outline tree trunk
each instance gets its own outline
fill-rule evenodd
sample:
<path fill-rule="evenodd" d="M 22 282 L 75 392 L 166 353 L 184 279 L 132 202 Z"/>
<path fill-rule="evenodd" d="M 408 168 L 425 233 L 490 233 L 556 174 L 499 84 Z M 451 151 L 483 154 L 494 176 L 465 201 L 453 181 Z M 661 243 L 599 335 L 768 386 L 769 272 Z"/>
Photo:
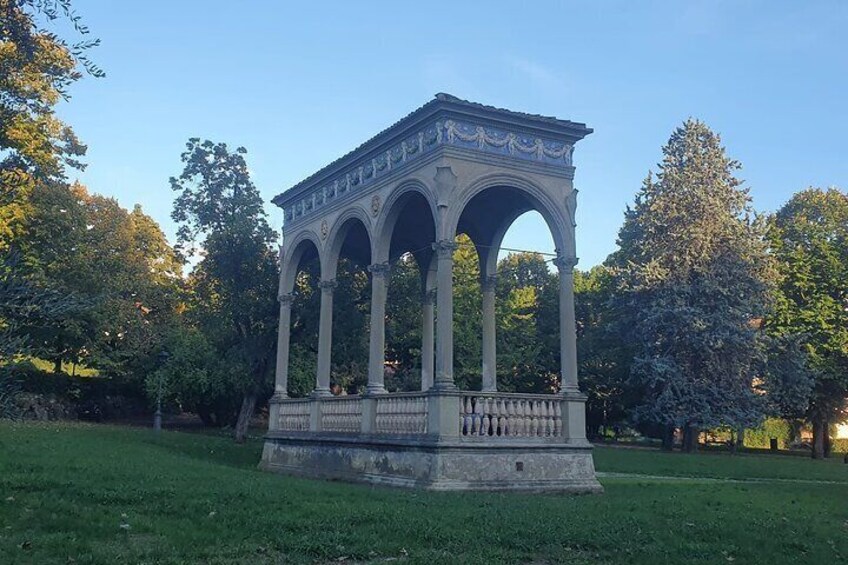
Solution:
<path fill-rule="evenodd" d="M 739 426 L 736 430 L 736 435 L 734 439 L 733 448 L 733 453 L 737 453 L 736 452 L 744 447 L 744 443 L 745 429 L 743 426 Z"/>
<path fill-rule="evenodd" d="M 214 419 L 210 410 L 208 407 L 198 407 L 197 410 L 198 415 L 201 420 L 206 427 L 214 427 L 215 423 Z"/>
<path fill-rule="evenodd" d="M 674 426 L 670 425 L 663 426 L 662 441 L 662 450 L 667 451 L 672 451 L 674 443 Z"/>
<path fill-rule="evenodd" d="M 53 373 L 58 375 L 62 373 L 62 359 L 61 355 L 54 359 L 54 362 Z"/>
<path fill-rule="evenodd" d="M 697 451 L 698 443 L 698 436 L 699 432 L 698 428 L 692 425 L 686 425 L 684 429 L 683 442 L 682 448 L 688 453 L 694 453 Z"/>
<path fill-rule="evenodd" d="M 252 391 L 245 394 L 241 407 L 235 429 L 234 436 L 236 443 L 243 443 L 246 437 L 250 421 L 253 415 L 257 399 L 257 394 Z"/>
<path fill-rule="evenodd" d="M 828 417 L 823 420 L 823 437 L 824 457 L 829 458 L 831 454 L 830 422 Z"/>
<path fill-rule="evenodd" d="M 824 437 L 826 434 L 826 427 L 824 418 L 817 416 L 813 420 L 812 424 L 813 430 L 813 445 L 811 454 L 813 459 L 821 459 L 825 457 L 825 442 Z"/>
<path fill-rule="evenodd" d="M 740 426 L 734 430 L 731 430 L 731 434 L 730 449 L 731 454 L 736 454 L 744 445 L 744 427 Z"/>

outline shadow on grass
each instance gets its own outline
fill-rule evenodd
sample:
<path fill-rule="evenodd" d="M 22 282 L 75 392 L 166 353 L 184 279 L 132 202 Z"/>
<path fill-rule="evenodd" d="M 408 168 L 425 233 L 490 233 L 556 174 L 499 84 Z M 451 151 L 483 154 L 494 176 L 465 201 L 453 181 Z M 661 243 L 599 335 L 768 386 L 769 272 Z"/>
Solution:
<path fill-rule="evenodd" d="M 243 444 L 236 443 L 229 434 L 217 430 L 197 431 L 167 431 L 157 434 L 151 430 L 138 430 L 143 444 L 153 446 L 173 454 L 218 465 L 223 465 L 243 469 L 256 469 L 261 457 L 263 442 L 261 437 L 254 436 L 250 438 Z"/>

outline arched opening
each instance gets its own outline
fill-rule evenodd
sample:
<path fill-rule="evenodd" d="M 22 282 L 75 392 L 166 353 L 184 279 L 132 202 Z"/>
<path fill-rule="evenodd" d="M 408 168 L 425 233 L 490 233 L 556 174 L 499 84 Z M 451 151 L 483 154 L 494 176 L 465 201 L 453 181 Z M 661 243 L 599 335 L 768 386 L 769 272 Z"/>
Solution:
<path fill-rule="evenodd" d="M 431 268 L 436 229 L 431 206 L 426 196 L 417 190 L 410 190 L 391 203 L 384 226 L 382 241 L 388 241 L 388 257 L 391 268 L 387 291 L 385 358 L 385 388 L 392 393 L 427 389 L 432 385 L 434 357 L 433 325 L 434 321 L 434 296 L 431 291 L 436 283 Z"/>
<path fill-rule="evenodd" d="M 457 249 L 454 254 L 454 283 L 455 379 L 458 386 L 493 391 L 548 393 L 556 390 L 560 373 L 559 322 L 559 276 L 551 266 L 558 234 L 552 230 L 551 212 L 524 190 L 508 186 L 495 186 L 481 191 L 468 201 L 457 222 Z"/>
<path fill-rule="evenodd" d="M 331 236 L 328 275 L 332 273 L 335 283 L 332 293 L 332 338 L 330 356 L 330 389 L 333 394 L 355 394 L 364 391 L 368 381 L 369 345 L 369 313 L 371 298 L 371 283 L 367 267 L 371 264 L 371 242 L 369 233 L 362 219 L 355 216 L 343 221 Z"/>
<path fill-rule="evenodd" d="M 282 318 L 284 310 L 282 308 L 280 324 L 289 328 L 288 347 L 277 345 L 283 354 L 278 350 L 277 362 L 285 364 L 287 394 L 292 397 L 305 397 L 314 389 L 317 366 L 320 293 L 318 285 L 321 277 L 321 268 L 318 248 L 312 239 L 303 239 L 295 245 L 282 267 L 281 286 L 281 300 L 289 300 L 289 322 Z"/>

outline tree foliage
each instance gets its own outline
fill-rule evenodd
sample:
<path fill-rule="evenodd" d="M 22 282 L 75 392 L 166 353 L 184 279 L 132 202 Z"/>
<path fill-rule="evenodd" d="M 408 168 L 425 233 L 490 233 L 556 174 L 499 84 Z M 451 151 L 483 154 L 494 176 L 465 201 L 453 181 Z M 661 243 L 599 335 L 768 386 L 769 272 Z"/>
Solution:
<path fill-rule="evenodd" d="M 764 244 L 762 222 L 753 216 L 748 194 L 734 174 L 741 166 L 726 156 L 718 136 L 700 121 L 688 120 L 673 133 L 663 152 L 663 161 L 655 178 L 649 174 L 637 196 L 635 206 L 627 210 L 619 238 L 620 249 L 615 258 L 617 278 L 628 336 L 636 351 L 631 376 L 646 396 L 636 412 L 639 419 L 685 429 L 690 436 L 699 428 L 726 425 L 736 427 L 757 422 L 761 413 L 752 386 L 759 334 L 754 320 L 765 314 L 772 269 Z"/>
<path fill-rule="evenodd" d="M 781 276 L 773 315 L 768 318 L 767 327 L 770 333 L 781 336 L 800 336 L 814 379 L 814 388 L 807 415 L 814 424 L 816 457 L 825 455 L 828 423 L 844 417 L 848 395 L 848 275 L 848 195 L 834 188 L 824 190 L 811 188 L 798 193 L 769 220 L 769 242 Z"/>
<path fill-rule="evenodd" d="M 97 40 L 82 40 L 72 45 L 39 23 L 68 19 L 78 34 L 84 38 L 89 32 L 71 6 L 70 0 L 0 0 L 0 191 L 0 251 L 4 251 L 24 226 L 28 210 L 29 197 L 43 182 L 64 180 L 65 167 L 84 168 L 80 160 L 86 149 L 79 141 L 70 127 L 61 122 L 55 115 L 55 107 L 62 98 L 68 96 L 68 87 L 87 72 L 96 77 L 104 76 L 103 72 L 87 58 L 86 52 L 98 44 Z"/>
<path fill-rule="evenodd" d="M 184 168 L 179 177 L 171 178 L 171 187 L 177 194 L 171 218 L 178 223 L 178 249 L 187 256 L 202 248 L 202 258 L 191 274 L 193 297 L 192 313 L 195 322 L 218 352 L 231 363 L 232 372 L 243 398 L 236 427 L 236 440 L 243 440 L 258 398 L 269 391 L 276 338 L 277 305 L 276 298 L 278 271 L 276 254 L 273 248 L 276 236 L 267 223 L 261 196 L 251 180 L 244 157 L 246 150 L 240 147 L 233 152 L 225 144 L 191 138 L 182 157 Z"/>

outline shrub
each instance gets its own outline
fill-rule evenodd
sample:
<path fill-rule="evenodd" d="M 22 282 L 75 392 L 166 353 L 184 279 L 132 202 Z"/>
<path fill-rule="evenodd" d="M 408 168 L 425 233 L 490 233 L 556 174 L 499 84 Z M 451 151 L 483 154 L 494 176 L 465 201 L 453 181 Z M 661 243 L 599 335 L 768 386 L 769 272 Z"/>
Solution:
<path fill-rule="evenodd" d="M 790 423 L 785 420 L 776 418 L 768 418 L 759 427 L 751 429 L 746 429 L 744 437 L 744 446 L 752 448 L 761 448 L 768 449 L 770 446 L 770 439 L 775 437 L 778 441 L 778 448 L 783 450 L 787 448 L 792 439 L 792 429 Z"/>
<path fill-rule="evenodd" d="M 0 419 L 18 419 L 20 415 L 17 399 L 20 392 L 20 385 L 11 373 L 4 368 L 0 368 Z"/>

